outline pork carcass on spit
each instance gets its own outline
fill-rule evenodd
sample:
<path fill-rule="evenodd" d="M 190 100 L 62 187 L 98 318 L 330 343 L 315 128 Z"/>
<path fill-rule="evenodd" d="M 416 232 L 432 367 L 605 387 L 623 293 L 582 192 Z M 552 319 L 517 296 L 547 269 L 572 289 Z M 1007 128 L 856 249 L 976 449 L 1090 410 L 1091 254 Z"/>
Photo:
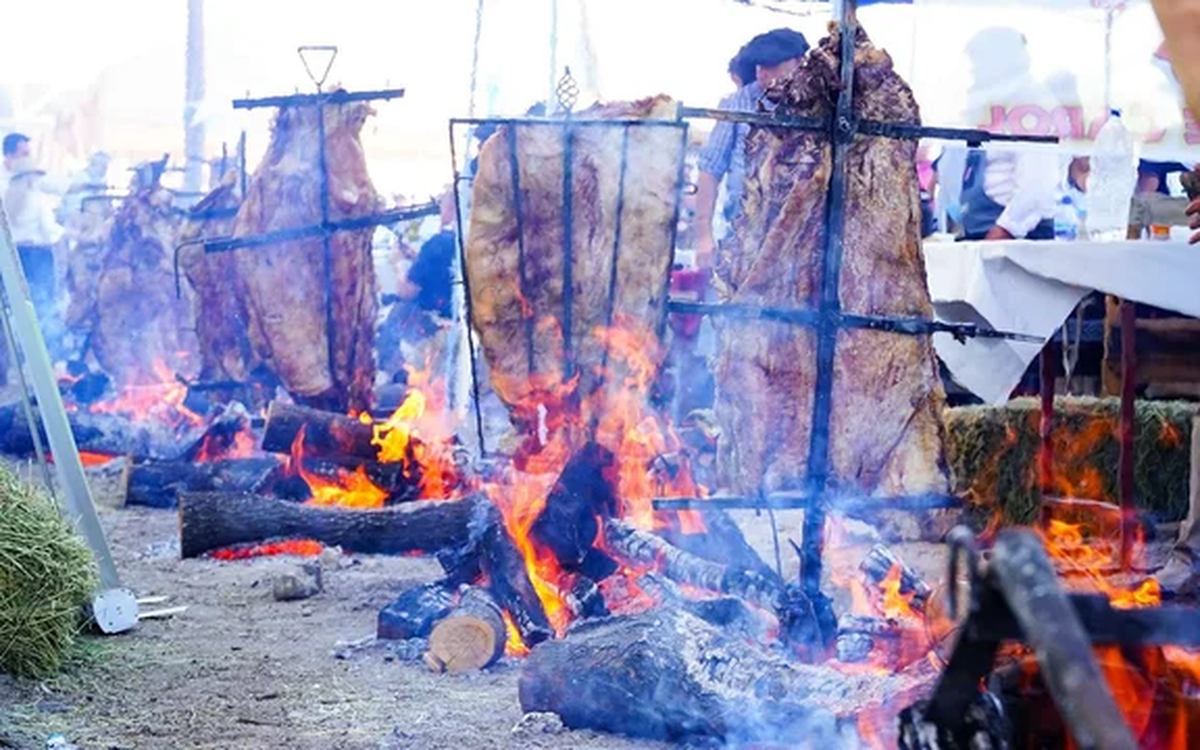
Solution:
<path fill-rule="evenodd" d="M 204 250 L 203 240 L 228 237 L 232 231 L 236 212 L 241 203 L 238 171 L 229 171 L 218 186 L 192 208 L 181 232 L 180 268 L 194 291 L 194 308 L 200 355 L 199 381 L 247 382 L 251 372 L 257 364 L 247 336 L 247 314 L 244 288 L 236 271 L 233 252 L 208 253 Z"/>
<path fill-rule="evenodd" d="M 147 167 L 135 179 L 134 188 L 112 217 L 91 307 L 79 315 L 92 321 L 90 351 L 118 388 L 162 383 L 166 372 L 190 376 L 195 374 L 197 346 L 190 299 L 176 297 L 173 255 L 179 238 L 183 212 L 173 205 L 173 193 L 157 184 L 158 172 Z"/>
<path fill-rule="evenodd" d="M 944 461 L 942 411 L 945 398 L 930 338 L 860 330 L 840 330 L 835 349 L 830 436 L 829 487 L 849 493 L 880 496 L 947 492 L 948 482 Z M 718 277 L 727 301 L 751 305 L 815 309 L 819 302 L 832 150 L 827 133 L 755 127 L 747 138 L 747 175 L 741 215 L 735 226 L 736 239 L 720 259 Z M 805 487 L 816 377 L 816 333 L 810 329 L 778 322 L 720 319 L 716 411 L 721 424 L 720 469 L 723 487 L 742 494 Z M 848 313 L 932 318 L 921 244 L 915 141 L 858 136 L 849 147 L 844 249 L 839 288 L 842 309 Z M 910 87 L 894 72 L 891 59 L 860 31 L 856 42 L 853 102 L 857 117 L 919 124 L 919 111 Z M 835 110 L 839 87 L 839 43 L 836 31 L 813 50 L 791 77 L 766 93 L 788 116 L 826 118 Z"/>
<path fill-rule="evenodd" d="M 254 358 L 263 362 L 297 401 L 333 411 L 362 410 L 368 408 L 375 373 L 373 345 L 377 304 L 371 250 L 373 227 L 332 233 L 327 257 L 320 237 L 233 250 L 233 281 L 240 287 L 248 319 L 248 336 Z M 234 238 L 317 225 L 322 220 L 318 116 L 324 117 L 329 219 L 335 221 L 370 216 L 383 207 L 369 175 L 359 132 L 372 111 L 364 102 L 339 105 L 282 108 L 276 116 L 266 156 L 249 181 L 247 194 L 234 222 Z M 327 302 L 332 306 L 327 323 Z"/>
<path fill-rule="evenodd" d="M 565 392 L 589 397 L 606 376 L 602 369 L 606 344 L 597 330 L 616 320 L 628 320 L 654 331 L 663 317 L 677 210 L 684 128 L 648 126 L 577 126 L 570 130 L 571 299 L 567 342 L 568 316 L 564 283 L 566 215 L 564 162 L 568 129 L 555 124 L 524 123 L 504 125 L 484 143 L 479 156 L 466 249 L 466 265 L 473 322 L 479 334 L 493 387 L 519 426 L 529 427 L 538 406 Z M 676 107 L 669 98 L 662 96 L 633 102 L 599 105 L 572 116 L 577 120 L 618 119 L 675 120 Z"/>

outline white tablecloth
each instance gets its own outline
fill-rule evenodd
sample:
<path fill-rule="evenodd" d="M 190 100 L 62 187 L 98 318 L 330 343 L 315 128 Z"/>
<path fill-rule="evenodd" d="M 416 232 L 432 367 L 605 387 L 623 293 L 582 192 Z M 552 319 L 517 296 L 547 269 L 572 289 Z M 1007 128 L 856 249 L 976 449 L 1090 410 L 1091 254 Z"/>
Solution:
<path fill-rule="evenodd" d="M 1200 246 L 1193 247 L 1181 242 L 1124 242 L 1114 243 L 1013 241 L 966 243 L 925 243 L 929 286 L 938 319 L 953 322 L 973 322 L 1000 330 L 1032 334 L 1047 341 L 1091 289 L 1200 318 Z M 958 382 L 991 404 L 1005 401 L 1041 348 L 1037 345 L 983 338 L 960 344 L 945 333 L 934 336 L 936 350 Z"/>

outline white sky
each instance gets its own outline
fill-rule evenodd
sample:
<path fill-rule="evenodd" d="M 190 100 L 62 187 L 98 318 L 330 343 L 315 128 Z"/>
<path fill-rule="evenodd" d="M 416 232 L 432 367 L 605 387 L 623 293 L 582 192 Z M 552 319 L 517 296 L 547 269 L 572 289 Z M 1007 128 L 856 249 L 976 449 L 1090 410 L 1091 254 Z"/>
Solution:
<path fill-rule="evenodd" d="M 450 179 L 447 118 L 467 114 L 476 0 L 205 0 L 208 121 L 210 151 L 218 154 L 223 140 L 233 146 L 241 129 L 247 129 L 253 162 L 266 144 L 268 113 L 233 112 L 231 98 L 312 90 L 294 49 L 301 44 L 337 44 L 341 50 L 330 79 L 352 89 L 406 87 L 408 95 L 398 102 L 380 103 L 365 136 L 375 178 L 384 189 L 426 195 Z M 18 122 L 5 124 L 44 134 L 51 120 L 41 102 L 58 103 L 63 111 L 99 88 L 102 104 L 93 139 L 120 155 L 143 157 L 181 150 L 187 0 L 34 0 L 7 9 L 9 32 L 0 48 L 0 88 L 17 108 Z M 728 59 L 749 36 L 784 24 L 800 29 L 815 43 L 825 27 L 824 17 L 799 18 L 735 4 L 732 0 L 559 0 L 559 68 L 568 63 L 587 93 L 613 100 L 665 92 L 692 105 L 713 105 L 730 87 L 725 71 Z M 1103 88 L 1103 23 L 1089 0 L 1026 0 L 1022 3 L 994 3 L 987 0 L 922 0 L 926 7 L 883 6 L 860 13 L 875 42 L 891 51 L 901 73 L 914 85 L 928 122 L 958 123 L 966 81 L 961 48 L 972 31 L 1001 22 L 1019 27 L 1028 37 L 1038 77 L 1069 69 L 1077 77 L 1082 97 L 1094 108 Z M 548 94 L 551 0 L 485 0 L 476 114 L 516 114 Z M 1152 90 L 1162 76 L 1147 61 L 1161 36 L 1146 4 L 1138 2 L 1122 19 L 1117 42 L 1118 86 L 1123 96 L 1152 100 L 1178 120 L 1178 108 L 1168 88 Z"/>

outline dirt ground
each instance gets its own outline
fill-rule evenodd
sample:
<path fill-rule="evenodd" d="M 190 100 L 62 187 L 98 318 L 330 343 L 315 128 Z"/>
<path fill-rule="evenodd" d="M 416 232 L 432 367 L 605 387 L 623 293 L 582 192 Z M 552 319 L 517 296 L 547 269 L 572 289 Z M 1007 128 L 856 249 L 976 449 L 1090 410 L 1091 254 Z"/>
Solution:
<path fill-rule="evenodd" d="M 188 611 L 167 619 L 143 621 L 134 632 L 114 637 L 86 636 L 63 676 L 45 682 L 20 684 L 0 674 L 0 747 L 43 748 L 48 737 L 57 732 L 83 750 L 162 748 L 480 748 L 657 748 L 665 745 L 588 732 L 513 733 L 522 716 L 517 695 L 518 662 L 507 660 L 485 672 L 464 676 L 435 675 L 388 644 L 347 645 L 373 637 L 377 612 L 405 588 L 438 578 L 441 569 L 432 558 L 329 554 L 324 561 L 324 591 L 309 600 L 277 603 L 271 596 L 271 577 L 297 566 L 297 558 L 278 557 L 232 562 L 178 559 L 177 517 L 173 511 L 101 508 L 101 516 L 124 582 L 140 596 L 165 595 Z M 897 553 L 931 582 L 940 581 L 945 549 L 937 544 L 912 543 L 893 546 Z M 737 520 L 765 560 L 775 561 L 770 519 L 745 512 Z M 798 514 L 779 514 L 785 575 L 796 575 L 796 563 L 785 540 L 798 526 Z M 872 531 L 865 528 L 839 558 L 856 564 L 866 550 Z"/>
<path fill-rule="evenodd" d="M 629 748 L 655 745 L 583 732 L 534 737 L 511 734 L 522 714 L 517 699 L 518 664 L 510 662 L 471 676 L 437 676 L 419 662 L 402 662 L 383 645 L 357 649 L 338 646 L 374 635 L 377 611 L 408 586 L 438 578 L 439 568 L 432 559 L 410 557 L 342 556 L 325 567 L 324 592 L 303 602 L 275 602 L 271 595 L 271 577 L 296 565 L 295 558 L 263 558 L 247 561 L 178 560 L 176 517 L 172 512 L 129 509 L 103 512 L 103 520 L 125 583 L 140 596 L 165 595 L 188 611 L 169 619 L 143 621 L 134 633 L 111 637 L 87 637 L 68 671 L 54 681 L 18 684 L 0 675 L 0 747 L 41 748 L 50 734 L 60 733 L 84 750 L 127 748 L 489 748 L 502 747 Z"/>

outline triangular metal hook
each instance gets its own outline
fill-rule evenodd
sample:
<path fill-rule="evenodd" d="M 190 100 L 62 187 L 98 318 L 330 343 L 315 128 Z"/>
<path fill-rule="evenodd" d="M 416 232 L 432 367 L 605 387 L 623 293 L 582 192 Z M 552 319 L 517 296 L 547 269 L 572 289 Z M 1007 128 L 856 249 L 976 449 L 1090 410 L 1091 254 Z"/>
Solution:
<path fill-rule="evenodd" d="M 298 54 L 304 66 L 306 73 L 320 91 L 328 76 L 338 52 L 338 47 L 334 45 L 305 45 L 297 48 Z M 310 64 L 309 53 L 324 53 L 329 56 L 319 77 L 314 72 L 314 66 Z M 314 55 L 315 60 L 319 55 Z"/>

